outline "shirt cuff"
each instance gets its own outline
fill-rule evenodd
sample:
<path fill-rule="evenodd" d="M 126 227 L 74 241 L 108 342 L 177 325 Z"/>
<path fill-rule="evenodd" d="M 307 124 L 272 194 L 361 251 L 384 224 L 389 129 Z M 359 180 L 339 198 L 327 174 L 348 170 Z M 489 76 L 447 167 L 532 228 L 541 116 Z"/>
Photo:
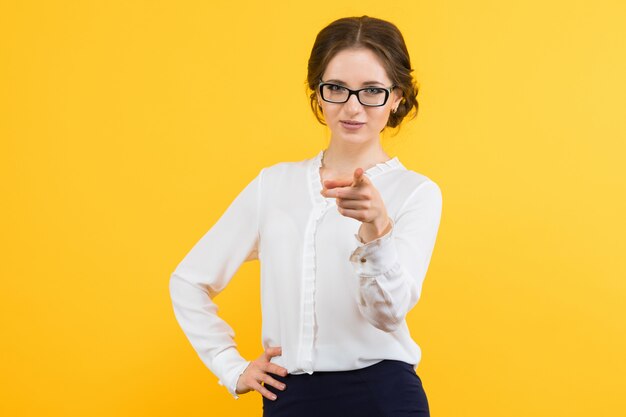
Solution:
<path fill-rule="evenodd" d="M 239 376 L 241 375 L 250 363 L 251 362 L 245 360 L 234 347 L 232 347 L 220 353 L 214 360 L 213 364 L 216 370 L 215 375 L 221 375 L 218 381 L 219 385 L 225 386 L 228 391 L 235 399 L 240 398 L 236 392 L 236 388 Z"/>
<path fill-rule="evenodd" d="M 384 235 L 370 242 L 366 243 L 362 242 L 357 233 L 354 235 L 357 245 L 357 247 L 350 256 L 350 260 L 353 264 L 358 275 L 363 276 L 379 276 L 390 270 L 398 262 L 398 256 L 394 238 L 395 222 L 390 217 L 391 226 L 390 230 Z"/>

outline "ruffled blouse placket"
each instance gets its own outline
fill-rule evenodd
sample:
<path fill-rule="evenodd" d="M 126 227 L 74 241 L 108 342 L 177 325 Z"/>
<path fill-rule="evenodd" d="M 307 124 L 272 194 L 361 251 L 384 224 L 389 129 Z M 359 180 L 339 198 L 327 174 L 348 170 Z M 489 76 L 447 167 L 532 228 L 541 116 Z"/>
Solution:
<path fill-rule="evenodd" d="M 334 198 L 327 198 L 320 194 L 322 187 L 320 171 L 322 163 L 323 149 L 312 159 L 308 168 L 309 190 L 313 205 L 305 230 L 302 267 L 301 320 L 299 339 L 299 350 L 297 358 L 297 367 L 309 374 L 313 374 L 313 357 L 315 337 L 315 292 L 316 258 L 315 238 L 318 225 L 326 211 L 330 208 L 336 206 Z M 376 164 L 365 171 L 370 179 L 384 172 L 402 166 L 396 157 L 385 162 Z"/>

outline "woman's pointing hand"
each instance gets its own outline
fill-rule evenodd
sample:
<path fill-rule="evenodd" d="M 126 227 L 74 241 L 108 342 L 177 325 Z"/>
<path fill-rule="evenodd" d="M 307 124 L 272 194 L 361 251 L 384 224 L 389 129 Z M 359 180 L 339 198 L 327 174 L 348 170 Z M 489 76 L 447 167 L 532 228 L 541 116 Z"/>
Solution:
<path fill-rule="evenodd" d="M 331 198 L 336 198 L 337 209 L 344 216 L 353 218 L 362 222 L 362 224 L 359 230 L 359 235 L 364 242 L 368 242 L 377 238 L 385 234 L 391 225 L 384 202 L 380 194 L 362 168 L 357 168 L 354 172 L 352 179 L 334 179 L 324 181 L 324 188 L 320 191 L 324 197 Z"/>

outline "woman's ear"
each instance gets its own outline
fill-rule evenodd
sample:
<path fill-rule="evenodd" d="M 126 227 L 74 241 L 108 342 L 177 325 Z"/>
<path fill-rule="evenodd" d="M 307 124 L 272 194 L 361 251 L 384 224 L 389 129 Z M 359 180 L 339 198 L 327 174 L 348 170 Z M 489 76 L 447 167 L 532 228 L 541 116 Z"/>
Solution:
<path fill-rule="evenodd" d="M 402 90 L 398 89 L 394 89 L 392 92 L 392 104 L 391 109 L 395 111 L 398 107 L 400 103 L 403 99 L 403 95 Z"/>

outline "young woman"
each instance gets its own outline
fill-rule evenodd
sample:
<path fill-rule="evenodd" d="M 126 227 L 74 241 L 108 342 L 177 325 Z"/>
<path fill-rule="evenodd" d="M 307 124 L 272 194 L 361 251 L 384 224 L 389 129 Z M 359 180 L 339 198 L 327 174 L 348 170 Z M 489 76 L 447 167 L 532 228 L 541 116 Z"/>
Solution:
<path fill-rule="evenodd" d="M 330 144 L 315 156 L 298 162 L 282 162 L 262 169 L 171 274 L 170 290 L 176 318 L 201 359 L 233 396 L 256 390 L 263 396 L 264 416 L 330 417 L 335 416 L 429 416 L 427 396 L 415 370 L 422 352 L 411 336 L 405 318 L 418 301 L 434 247 L 441 216 L 442 198 L 438 185 L 428 177 L 406 168 L 397 157 L 389 157 L 382 148 L 380 134 L 385 128 L 398 126 L 407 116 L 417 114 L 417 89 L 404 39 L 395 24 L 364 16 L 335 20 L 318 34 L 309 60 L 307 77 L 312 109 L 319 121 L 331 130 Z M 245 360 L 237 350 L 232 329 L 217 313 L 213 297 L 224 289 L 242 262 L 255 259 L 260 260 L 264 352 L 254 360 Z"/>

